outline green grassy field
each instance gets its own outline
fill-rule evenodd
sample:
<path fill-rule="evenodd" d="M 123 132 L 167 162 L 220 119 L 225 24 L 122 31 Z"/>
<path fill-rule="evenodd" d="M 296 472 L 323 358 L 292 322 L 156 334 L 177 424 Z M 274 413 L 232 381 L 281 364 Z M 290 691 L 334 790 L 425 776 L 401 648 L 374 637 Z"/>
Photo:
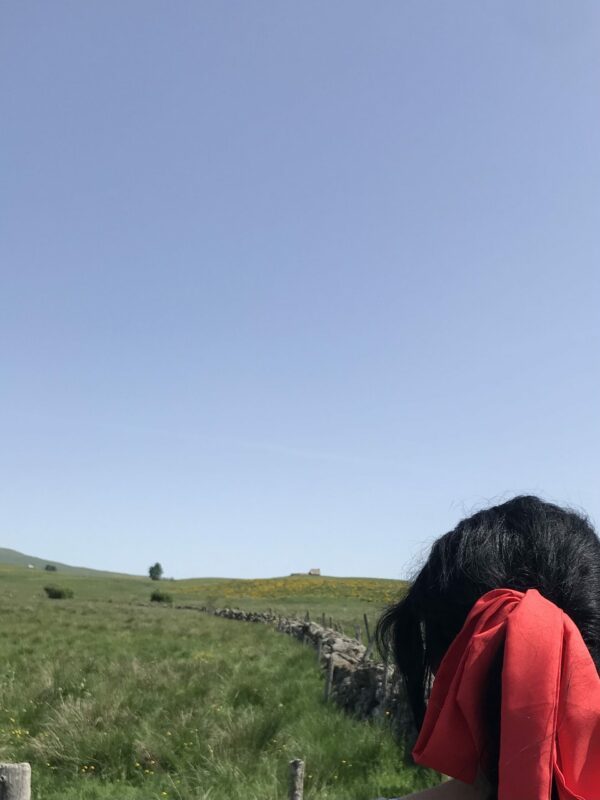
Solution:
<path fill-rule="evenodd" d="M 312 620 L 320 622 L 324 614 L 327 625 L 330 619 L 343 626 L 345 632 L 353 635 L 355 623 L 364 627 L 363 616 L 366 612 L 372 630 L 383 608 L 400 597 L 406 589 L 406 582 L 382 579 L 322 577 L 299 575 L 280 578 L 249 580 L 197 580 L 166 582 L 165 586 L 173 595 L 174 601 L 202 605 L 212 605 L 216 607 L 233 606 L 245 609 L 263 611 L 269 609 L 284 616 L 297 616 L 303 618 L 308 610 Z"/>
<path fill-rule="evenodd" d="M 0 650 L 0 760 L 32 763 L 34 797 L 45 800 L 85 800 L 177 798 L 184 800 L 284 800 L 287 795 L 287 763 L 295 756 L 306 760 L 306 798 L 369 800 L 379 796 L 395 797 L 440 781 L 437 773 L 405 765 L 386 725 L 358 721 L 322 701 L 322 679 L 312 650 L 266 626 L 239 623 L 147 602 L 156 584 L 147 579 L 51 574 L 13 567 L 0 567 L 0 613 L 4 622 Z M 234 602 L 232 581 L 164 582 L 160 587 L 172 593 L 176 601 L 280 608 L 281 612 L 310 607 L 314 615 L 330 609 L 339 618 L 367 609 L 373 614 L 378 600 L 355 595 L 365 588 L 359 579 L 321 583 L 322 592 L 307 591 L 300 578 L 295 596 L 287 586 L 257 582 L 239 589 L 239 602 Z M 47 582 L 73 588 L 73 600 L 48 600 L 42 591 Z M 246 596 L 259 591 L 264 597 Z"/>

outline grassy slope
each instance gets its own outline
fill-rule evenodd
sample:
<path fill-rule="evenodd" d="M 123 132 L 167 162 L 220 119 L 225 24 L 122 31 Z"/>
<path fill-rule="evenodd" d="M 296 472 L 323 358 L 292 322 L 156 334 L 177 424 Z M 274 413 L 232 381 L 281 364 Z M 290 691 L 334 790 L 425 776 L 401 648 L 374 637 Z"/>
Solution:
<path fill-rule="evenodd" d="M 324 613 L 326 622 L 331 618 L 342 625 L 347 632 L 353 633 L 355 624 L 363 624 L 363 614 L 367 613 L 372 628 L 383 607 L 400 597 L 406 586 L 406 582 L 396 580 L 297 575 L 278 578 L 250 580 L 218 578 L 203 578 L 162 582 L 161 587 L 172 595 L 175 603 L 192 605 L 233 606 L 255 610 L 271 609 L 276 613 L 288 616 L 304 616 L 308 610 L 312 619 L 321 620 Z M 10 549 L 0 548 L 0 574 L 10 567 L 25 567 L 30 563 L 35 565 L 36 570 L 29 570 L 32 587 L 52 583 L 68 586 L 89 599 L 103 599 L 108 589 L 107 579 L 111 579 L 110 594 L 125 599 L 147 601 L 150 584 L 147 578 L 75 567 L 26 555 Z M 47 562 L 58 566 L 57 573 L 44 571 Z M 81 577 L 96 579 L 77 582 L 72 579 Z"/>
<path fill-rule="evenodd" d="M 223 620 L 190 611 L 152 606 L 146 602 L 153 583 L 147 580 L 61 576 L 61 583 L 73 587 L 77 596 L 71 601 L 49 601 L 42 595 L 44 576 L 25 569 L 5 568 L 0 569 L 0 613 L 4 622 L 0 650 L 0 761 L 30 760 L 34 773 L 34 798 L 46 800 L 151 800 L 165 797 L 186 800 L 273 800 L 286 797 L 287 763 L 291 757 L 304 757 L 307 767 L 306 798 L 370 800 L 374 797 L 400 795 L 439 781 L 431 771 L 405 767 L 387 728 L 354 720 L 322 702 L 322 679 L 311 650 L 267 627 Z"/>
<path fill-rule="evenodd" d="M 291 576 L 280 578 L 253 580 L 225 580 L 206 582 L 201 579 L 165 583 L 176 602 L 183 602 L 200 605 L 233 606 L 255 610 L 271 609 L 275 612 L 287 616 L 295 615 L 303 618 L 308 610 L 312 620 L 321 621 L 323 614 L 328 625 L 330 618 L 342 624 L 346 632 L 353 634 L 355 624 L 363 625 L 363 616 L 366 612 L 372 629 L 384 607 L 401 597 L 406 588 L 406 582 L 382 579 Z"/>
<path fill-rule="evenodd" d="M 27 567 L 30 563 L 34 566 L 36 570 L 44 570 L 47 563 L 56 566 L 60 573 L 65 573 L 83 575 L 88 575 L 107 576 L 119 574 L 82 567 L 72 566 L 55 561 L 27 555 L 15 550 L 7 548 L 0 548 L 0 565 Z"/>
<path fill-rule="evenodd" d="M 250 580 L 214 578 L 160 581 L 160 588 L 172 595 L 175 603 L 196 606 L 233 606 L 254 610 L 270 609 L 285 616 L 304 617 L 307 610 L 313 619 L 319 621 L 324 613 L 327 624 L 330 618 L 341 624 L 346 632 L 353 634 L 355 623 L 363 625 L 363 613 L 367 614 L 371 628 L 385 606 L 399 598 L 406 588 L 406 582 L 386 579 L 299 576 Z M 35 593 L 46 584 L 56 584 L 73 588 L 78 598 L 103 601 L 108 594 L 114 599 L 146 602 L 152 589 L 158 586 L 146 577 L 136 577 L 76 568 L 60 569 L 55 573 L 37 569 L 28 571 L 26 585 Z M 11 571 L 11 567 L 3 563 L 0 556 L 0 575 Z"/>

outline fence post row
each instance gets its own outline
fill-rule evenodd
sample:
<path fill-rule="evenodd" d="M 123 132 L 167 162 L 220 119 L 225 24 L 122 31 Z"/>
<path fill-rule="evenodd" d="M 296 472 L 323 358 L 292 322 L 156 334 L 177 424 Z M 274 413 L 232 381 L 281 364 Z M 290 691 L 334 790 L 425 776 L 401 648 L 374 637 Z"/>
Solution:
<path fill-rule="evenodd" d="M 31 768 L 29 763 L 8 764 L 4 763 L 0 763 L 0 800 L 31 800 Z"/>
<path fill-rule="evenodd" d="M 29 763 L 8 764 L 0 763 L 0 800 L 31 800 L 31 768 Z M 300 759 L 293 759 L 290 763 L 289 800 L 303 800 L 304 778 L 304 762 Z"/>

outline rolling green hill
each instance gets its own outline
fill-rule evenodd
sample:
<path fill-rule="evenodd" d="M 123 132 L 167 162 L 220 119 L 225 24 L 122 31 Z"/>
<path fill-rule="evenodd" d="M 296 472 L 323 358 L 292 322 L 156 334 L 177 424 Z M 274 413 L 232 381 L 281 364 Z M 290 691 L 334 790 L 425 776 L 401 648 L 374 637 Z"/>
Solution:
<path fill-rule="evenodd" d="M 125 576 L 125 574 L 104 571 L 87 568 L 68 565 L 57 561 L 30 556 L 9 548 L 0 548 L 0 565 L 4 565 L 26 567 L 31 564 L 35 570 L 44 570 L 47 564 L 54 565 L 58 572 L 74 575 L 107 576 L 114 576 L 118 575 Z"/>
<path fill-rule="evenodd" d="M 287 797 L 288 761 L 296 757 L 306 760 L 305 800 L 371 800 L 376 797 L 395 797 L 439 783 L 439 774 L 407 763 L 385 720 L 369 725 L 323 700 L 324 673 L 319 670 L 313 649 L 277 632 L 273 626 L 238 623 L 193 610 L 206 604 L 273 610 L 284 615 L 330 616 L 350 634 L 366 613 L 373 628 L 381 607 L 404 591 L 401 581 L 302 575 L 250 580 L 219 579 L 167 580 L 159 583 L 173 598 L 173 604 L 153 603 L 149 597 L 157 585 L 146 576 L 121 576 L 57 564 L 57 574 L 44 571 L 46 560 L 0 549 L 0 617 L 4 623 L 0 640 L 0 762 L 28 761 L 32 766 L 32 800 L 208 800 L 243 800 Z M 49 599 L 43 589 L 48 582 L 74 591 L 72 599 Z"/>

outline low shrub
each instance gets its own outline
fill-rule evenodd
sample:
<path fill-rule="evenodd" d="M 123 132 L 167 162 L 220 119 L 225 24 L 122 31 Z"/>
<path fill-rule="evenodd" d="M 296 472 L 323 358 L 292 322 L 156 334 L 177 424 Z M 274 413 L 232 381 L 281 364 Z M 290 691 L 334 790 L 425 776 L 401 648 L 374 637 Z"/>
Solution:
<path fill-rule="evenodd" d="M 51 599 L 68 599 L 73 598 L 74 594 L 73 590 L 69 588 L 66 588 L 50 585 L 44 587 L 45 594 Z"/>
<path fill-rule="evenodd" d="M 154 602 L 168 603 L 172 603 L 172 595 L 160 590 L 154 590 L 151 595 L 151 601 Z"/>

